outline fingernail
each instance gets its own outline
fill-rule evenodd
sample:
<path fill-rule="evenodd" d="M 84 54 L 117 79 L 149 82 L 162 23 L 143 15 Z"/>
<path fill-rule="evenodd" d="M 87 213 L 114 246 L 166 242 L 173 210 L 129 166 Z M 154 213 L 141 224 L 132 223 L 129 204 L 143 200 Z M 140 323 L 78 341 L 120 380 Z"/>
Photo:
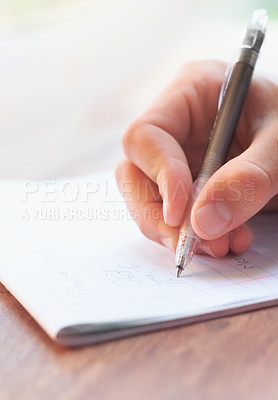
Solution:
<path fill-rule="evenodd" d="M 165 198 L 163 201 L 163 215 L 164 221 L 167 225 L 167 204 Z"/>
<path fill-rule="evenodd" d="M 163 237 L 161 240 L 162 244 L 172 252 L 175 253 L 175 249 L 174 248 L 172 239 L 169 237 Z"/>
<path fill-rule="evenodd" d="M 224 203 L 217 201 L 212 202 L 208 203 L 203 206 L 197 211 L 196 215 L 198 224 L 201 231 L 207 235 L 212 236 L 222 233 L 230 224 L 232 220 L 232 215 L 230 211 Z"/>

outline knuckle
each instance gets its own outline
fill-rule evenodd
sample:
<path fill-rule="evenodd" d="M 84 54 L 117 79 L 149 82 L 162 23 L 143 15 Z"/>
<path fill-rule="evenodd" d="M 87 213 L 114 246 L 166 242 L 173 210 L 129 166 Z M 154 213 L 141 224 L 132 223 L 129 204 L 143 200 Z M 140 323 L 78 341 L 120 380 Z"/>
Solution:
<path fill-rule="evenodd" d="M 128 126 L 124 133 L 122 137 L 122 145 L 124 152 L 127 157 L 129 157 L 131 148 L 132 148 L 134 141 L 134 137 L 136 133 L 138 126 L 139 125 L 135 122 L 134 122 Z"/>

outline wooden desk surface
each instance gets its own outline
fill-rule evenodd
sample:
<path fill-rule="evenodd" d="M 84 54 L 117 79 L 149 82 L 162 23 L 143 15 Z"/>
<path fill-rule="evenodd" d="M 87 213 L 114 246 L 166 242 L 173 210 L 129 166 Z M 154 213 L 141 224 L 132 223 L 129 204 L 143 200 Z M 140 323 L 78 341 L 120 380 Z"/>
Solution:
<path fill-rule="evenodd" d="M 135 399 L 175 399 L 234 400 L 249 399 L 256 400 L 277 398 L 278 358 L 278 307 L 200 323 L 180 328 L 138 336 L 78 349 L 69 349 L 58 346 L 52 342 L 23 308 L 4 287 L 0 285 L 0 319 L 1 323 L 0 336 L 0 398 L 28 400 L 37 399 L 114 399 L 126 400 Z"/>

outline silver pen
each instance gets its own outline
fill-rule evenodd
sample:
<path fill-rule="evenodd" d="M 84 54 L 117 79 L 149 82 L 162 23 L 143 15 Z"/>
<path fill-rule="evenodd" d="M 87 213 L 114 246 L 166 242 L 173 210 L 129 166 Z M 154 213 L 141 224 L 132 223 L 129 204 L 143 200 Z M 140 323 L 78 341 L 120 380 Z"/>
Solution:
<path fill-rule="evenodd" d="M 225 162 L 241 112 L 251 80 L 253 72 L 265 35 L 267 19 L 267 12 L 264 10 L 257 10 L 253 13 L 251 22 L 247 27 L 243 41 L 238 53 L 236 59 L 231 68 L 228 68 L 225 74 L 226 78 L 223 83 L 220 93 L 218 106 L 218 110 L 212 130 L 208 147 L 198 176 L 193 186 L 192 192 L 185 211 L 184 221 L 181 227 L 176 253 L 176 274 L 178 278 L 190 262 L 197 250 L 200 240 L 191 226 L 190 217 L 192 207 L 198 195 L 207 181 Z"/>

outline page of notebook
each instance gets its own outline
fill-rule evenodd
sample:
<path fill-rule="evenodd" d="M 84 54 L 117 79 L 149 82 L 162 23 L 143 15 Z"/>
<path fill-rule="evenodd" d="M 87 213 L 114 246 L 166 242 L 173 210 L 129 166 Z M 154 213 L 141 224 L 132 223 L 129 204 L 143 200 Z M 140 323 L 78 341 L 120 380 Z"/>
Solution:
<path fill-rule="evenodd" d="M 130 217 L 117 190 L 113 174 L 109 172 L 75 179 L 36 183 L 0 181 L 1 196 L 0 201 L 0 233 L 1 253 L 0 280 L 18 299 L 48 333 L 55 338 L 59 330 L 67 326 L 86 323 L 109 324 L 115 329 L 128 321 L 136 322 L 187 317 L 274 298 L 278 298 L 278 238 L 278 215 L 260 216 L 252 223 L 257 235 L 252 248 L 243 255 L 226 257 L 218 260 L 204 256 L 196 256 L 188 269 L 179 280 L 175 275 L 174 255 L 161 246 L 144 238 Z M 79 195 L 77 199 L 74 193 L 77 186 Z"/>

